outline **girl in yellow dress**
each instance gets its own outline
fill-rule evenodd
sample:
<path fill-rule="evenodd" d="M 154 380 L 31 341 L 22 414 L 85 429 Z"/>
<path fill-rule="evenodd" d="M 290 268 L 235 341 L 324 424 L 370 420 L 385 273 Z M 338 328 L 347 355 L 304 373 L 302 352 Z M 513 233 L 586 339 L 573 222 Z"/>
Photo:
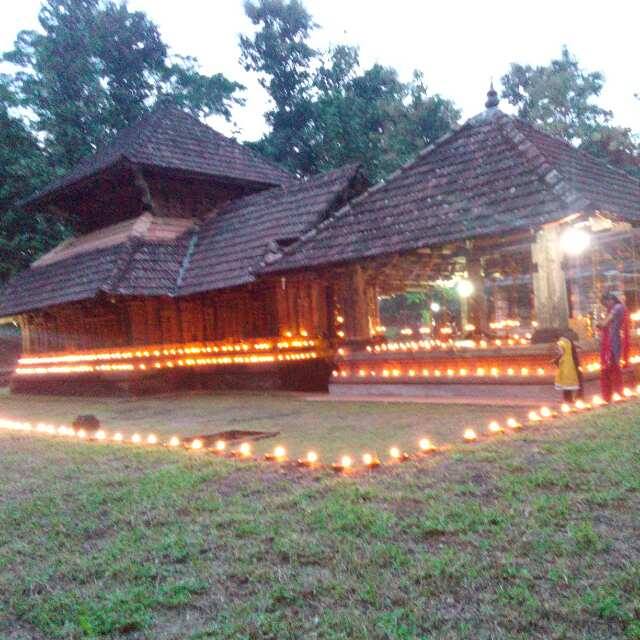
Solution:
<path fill-rule="evenodd" d="M 572 340 L 565 336 L 561 336 L 556 344 L 557 354 L 555 361 L 558 367 L 558 369 L 555 379 L 555 387 L 557 391 L 562 391 L 564 400 L 569 402 L 582 395 L 582 379 L 579 361 L 576 348 Z"/>

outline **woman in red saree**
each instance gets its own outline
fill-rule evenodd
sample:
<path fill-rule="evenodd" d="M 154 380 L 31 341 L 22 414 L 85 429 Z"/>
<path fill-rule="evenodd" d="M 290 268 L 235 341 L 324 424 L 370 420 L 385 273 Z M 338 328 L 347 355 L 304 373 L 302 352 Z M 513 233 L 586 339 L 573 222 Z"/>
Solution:
<path fill-rule="evenodd" d="M 607 311 L 607 316 L 598 326 L 601 330 L 601 346 L 600 350 L 601 368 L 600 378 L 602 395 L 604 400 L 610 402 L 613 393 L 622 394 L 623 389 L 622 366 L 628 362 L 629 352 L 629 320 L 626 308 L 616 295 L 612 293 L 607 293 L 602 297 L 602 302 Z"/>

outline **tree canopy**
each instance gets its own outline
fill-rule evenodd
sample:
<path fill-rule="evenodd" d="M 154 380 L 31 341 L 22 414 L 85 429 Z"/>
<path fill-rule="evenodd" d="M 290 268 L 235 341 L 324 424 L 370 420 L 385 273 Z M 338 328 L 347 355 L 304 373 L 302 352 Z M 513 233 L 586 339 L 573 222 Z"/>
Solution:
<path fill-rule="evenodd" d="M 567 48 L 563 47 L 560 57 L 551 61 L 549 65 L 534 67 L 530 65 L 512 64 L 509 72 L 502 77 L 502 97 L 515 106 L 520 117 L 537 125 L 548 132 L 582 148 L 614 165 L 640 175 L 640 158 L 638 145 L 630 129 L 613 126 L 611 122 L 614 113 L 597 105 L 604 83 L 604 76 L 599 72 L 586 72 Z"/>
<path fill-rule="evenodd" d="M 258 73 L 262 85 L 273 100 L 273 107 L 265 115 L 271 131 L 254 145 L 258 150 L 300 174 L 308 174 L 356 161 L 361 162 L 372 180 L 379 179 L 407 160 L 421 147 L 443 134 L 456 122 L 460 114 L 452 102 L 438 95 L 429 95 L 422 76 L 417 72 L 411 82 L 402 82 L 394 68 L 377 65 L 365 70 L 360 69 L 358 50 L 354 46 L 341 45 L 323 53 L 314 49 L 308 44 L 312 31 L 318 27 L 298 0 L 261 0 L 245 3 L 246 13 L 258 30 L 252 35 L 240 37 L 241 59 L 247 70 Z"/>
<path fill-rule="evenodd" d="M 54 245 L 71 229 L 47 216 L 26 214 L 14 203 L 48 182 L 54 175 L 66 172 L 85 156 L 137 119 L 161 97 L 168 96 L 194 114 L 204 117 L 218 113 L 230 119 L 232 105 L 243 103 L 238 94 L 244 87 L 220 74 L 208 76 L 201 73 L 196 59 L 171 54 L 154 23 L 142 12 L 130 11 L 125 3 L 108 0 L 44 0 L 39 13 L 40 31 L 20 31 L 12 49 L 1 57 L 14 66 L 14 74 L 0 77 L 0 251 L 0 280 L 15 269 L 26 265 L 38 254 Z"/>

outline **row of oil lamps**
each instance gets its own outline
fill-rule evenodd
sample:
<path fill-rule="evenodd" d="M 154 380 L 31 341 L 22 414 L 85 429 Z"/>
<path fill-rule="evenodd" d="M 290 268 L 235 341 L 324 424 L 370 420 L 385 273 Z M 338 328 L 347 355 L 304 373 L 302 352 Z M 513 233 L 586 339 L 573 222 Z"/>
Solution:
<path fill-rule="evenodd" d="M 182 439 L 175 435 L 167 440 L 162 440 L 156 435 L 135 433 L 129 437 L 120 432 L 109 433 L 102 429 L 92 432 L 63 425 L 57 426 L 45 423 L 37 423 L 34 427 L 31 423 L 0 418 L 0 429 L 85 440 L 123 444 L 155 446 L 159 445 L 169 448 L 183 448 L 194 451 L 207 451 L 214 454 L 244 460 L 256 460 L 250 442 L 242 442 L 237 449 L 228 450 L 228 443 L 224 440 L 217 440 L 212 447 L 207 447 L 201 438 Z M 557 412 L 547 406 L 529 411 L 526 422 L 521 422 L 513 417 L 508 417 L 503 426 L 498 420 L 492 420 L 482 434 L 471 428 L 465 429 L 461 437 L 464 443 L 473 443 L 479 441 L 483 435 L 489 437 L 510 431 L 514 432 L 528 425 L 534 426 L 561 416 L 583 412 L 602 407 L 608 404 L 598 395 L 594 395 L 590 403 L 579 399 L 572 404 L 563 403 Z M 356 468 L 357 462 L 349 455 L 344 455 L 330 466 L 333 470 L 340 473 L 347 473 Z M 319 454 L 311 449 L 301 458 L 296 461 L 298 466 L 309 468 L 322 468 Z M 278 445 L 270 452 L 264 455 L 263 460 L 280 463 L 290 462 L 285 446 Z M 389 450 L 387 463 L 404 462 L 417 457 L 393 445 Z M 444 450 L 432 442 L 430 438 L 424 437 L 418 441 L 419 456 L 422 456 Z M 362 466 L 370 470 L 380 467 L 383 463 L 376 453 L 365 452 L 361 458 Z M 622 394 L 613 394 L 611 402 L 617 403 L 640 396 L 640 384 L 635 389 L 625 388 Z"/>
<path fill-rule="evenodd" d="M 186 367 L 232 365 L 260 364 L 278 362 L 289 362 L 314 359 L 318 358 L 318 353 L 314 351 L 290 353 L 239 355 L 199 358 L 189 358 L 173 360 L 165 360 L 147 364 L 143 363 L 138 364 L 124 363 L 64 365 L 17 367 L 15 371 L 17 375 L 45 375 L 49 374 L 62 375 L 82 373 L 127 371 L 140 370 L 138 371 L 169 369 Z"/>
<path fill-rule="evenodd" d="M 19 359 L 19 365 L 36 365 L 61 364 L 116 360 L 159 358 L 170 356 L 191 356 L 196 355 L 259 352 L 292 349 L 307 349 L 316 346 L 316 341 L 308 338 L 308 333 L 302 329 L 297 337 L 290 332 L 286 332 L 285 339 L 274 341 L 267 340 L 245 341 L 234 343 L 224 342 L 198 343 L 179 345 L 160 345 L 144 347 L 130 347 L 123 350 L 101 350 L 44 355 L 40 356 L 24 356 Z"/>

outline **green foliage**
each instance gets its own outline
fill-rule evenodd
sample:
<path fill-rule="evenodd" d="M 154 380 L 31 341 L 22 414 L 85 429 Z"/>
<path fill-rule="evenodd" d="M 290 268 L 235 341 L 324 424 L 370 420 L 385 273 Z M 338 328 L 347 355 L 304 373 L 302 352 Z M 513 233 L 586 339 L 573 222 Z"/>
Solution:
<path fill-rule="evenodd" d="M 39 14 L 40 31 L 23 31 L 19 33 L 12 51 L 4 54 L 4 60 L 13 63 L 17 69 L 9 86 L 18 104 L 34 114 L 33 128 L 44 140 L 57 168 L 66 170 L 145 112 L 159 96 L 168 95 L 174 97 L 193 112 L 204 116 L 218 112 L 230 118 L 230 106 L 238 101 L 234 93 L 242 87 L 218 74 L 209 77 L 199 74 L 196 59 L 171 56 L 154 23 L 143 12 L 129 11 L 126 4 L 107 0 L 45 0 Z"/>
<path fill-rule="evenodd" d="M 416 73 L 411 82 L 402 83 L 394 69 L 377 64 L 363 72 L 360 68 L 358 50 L 343 44 L 325 52 L 317 52 L 308 43 L 311 33 L 317 26 L 298 0 L 261 0 L 256 4 L 249 2 L 245 4 L 247 15 L 258 28 L 253 37 L 241 36 L 241 59 L 246 69 L 260 74 L 260 81 L 274 102 L 274 107 L 265 116 L 272 130 L 253 146 L 299 174 L 311 174 L 356 161 L 362 163 L 370 178 L 376 180 L 386 175 L 411 158 L 421 148 L 448 131 L 460 115 L 452 103 L 438 95 L 429 95 L 421 75 Z"/>
<path fill-rule="evenodd" d="M 563 47 L 560 58 L 552 60 L 548 66 L 512 64 L 509 72 L 502 77 L 503 92 L 501 96 L 517 108 L 519 117 L 534 123 L 550 133 L 576 145 L 618 167 L 640 176 L 640 147 L 629 129 L 610 125 L 612 112 L 601 107 L 596 103 L 604 84 L 604 76 L 599 72 L 588 72 L 581 68 L 576 58 L 572 56 L 567 47 Z"/>
<path fill-rule="evenodd" d="M 242 103 L 237 94 L 243 87 L 219 74 L 208 76 L 200 73 L 196 58 L 171 55 L 156 26 L 143 12 L 129 10 L 125 3 L 111 0 L 44 0 L 39 15 L 40 31 L 20 31 L 11 51 L 0 58 L 13 66 L 13 75 L 0 77 L 0 282 L 50 248 L 71 232 L 72 223 L 21 211 L 16 202 L 42 187 L 58 174 L 63 173 L 138 118 L 160 98 L 167 96 L 195 115 L 221 114 L 230 119 L 232 105 Z"/>

